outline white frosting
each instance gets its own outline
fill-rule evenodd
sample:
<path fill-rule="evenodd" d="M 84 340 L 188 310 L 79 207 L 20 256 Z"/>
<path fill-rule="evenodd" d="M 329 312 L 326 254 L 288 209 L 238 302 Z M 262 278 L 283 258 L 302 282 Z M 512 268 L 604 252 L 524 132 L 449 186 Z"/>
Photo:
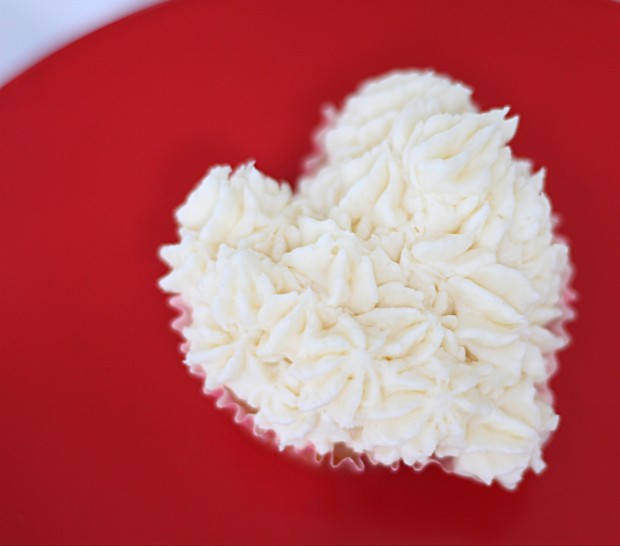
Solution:
<path fill-rule="evenodd" d="M 343 109 L 323 135 L 324 156 L 316 172 L 302 179 L 294 196 L 288 184 L 279 184 L 248 164 L 234 171 L 229 167 L 213 167 L 177 212 L 180 242 L 161 251 L 172 271 L 160 282 L 164 290 L 181 295 L 192 312 L 192 322 L 183 332 L 189 344 L 186 363 L 206 375 L 206 390 L 226 387 L 255 414 L 256 426 L 276 432 L 280 446 L 313 447 L 325 454 L 341 444 L 379 463 L 421 465 L 432 459 L 450 460 L 454 472 L 513 488 L 527 468 L 542 470 L 541 446 L 558 421 L 545 394 L 553 353 L 567 342 L 554 326 L 563 318 L 562 292 L 569 269 L 566 245 L 553 239 L 551 207 L 543 191 L 543 172 L 532 174 L 530 163 L 514 159 L 507 144 L 516 131 L 517 118 L 506 118 L 507 109 L 478 113 L 467 88 L 433 73 L 399 72 L 367 83 L 346 101 Z"/>

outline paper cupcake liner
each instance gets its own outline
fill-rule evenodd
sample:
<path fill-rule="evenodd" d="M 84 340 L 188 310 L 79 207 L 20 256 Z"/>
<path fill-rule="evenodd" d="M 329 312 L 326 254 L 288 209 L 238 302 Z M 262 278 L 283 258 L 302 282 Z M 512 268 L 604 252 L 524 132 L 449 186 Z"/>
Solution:
<path fill-rule="evenodd" d="M 546 356 L 545 367 L 547 374 L 547 379 L 543 382 L 536 385 L 539 396 L 545 402 L 553 406 L 555 396 L 549 386 L 549 382 L 557 372 L 559 367 L 558 353 L 570 346 L 572 339 L 566 328 L 568 323 L 576 319 L 576 311 L 573 305 L 578 300 L 578 294 L 572 285 L 575 272 L 575 267 L 569 256 L 567 265 L 560 282 L 562 296 L 559 303 L 560 316 L 545 326 L 546 328 L 556 336 L 561 339 L 563 343 L 560 349 Z M 568 237 L 556 232 L 561 220 L 560 215 L 554 215 L 552 220 L 553 224 L 553 244 L 563 244 L 570 248 Z"/>

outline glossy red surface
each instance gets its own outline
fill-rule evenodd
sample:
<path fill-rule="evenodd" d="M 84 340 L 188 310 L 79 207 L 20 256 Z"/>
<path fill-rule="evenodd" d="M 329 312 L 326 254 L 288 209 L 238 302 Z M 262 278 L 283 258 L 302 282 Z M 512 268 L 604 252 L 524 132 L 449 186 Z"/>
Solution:
<path fill-rule="evenodd" d="M 2 262 L 1 275 L 2 349 L 0 412 L 0 541 L 7 543 L 248 543 L 617 543 L 620 539 L 618 348 L 618 230 L 620 93 L 620 4 L 607 0 L 360 2 L 201 2 L 188 0 L 168 3 L 118 22 L 56 53 L 0 90 L 0 145 Z M 562 425 L 546 451 L 549 470 L 539 478 L 529 474 L 517 493 L 477 485 L 430 468 L 421 473 L 375 469 L 360 475 L 307 467 L 257 442 L 201 394 L 199 381 L 189 378 L 178 351 L 179 338 L 168 327 L 173 316 L 155 282 L 166 270 L 156 257 L 157 246 L 176 239 L 171 212 L 211 164 L 257 158 L 259 168 L 279 178 L 295 179 L 323 102 L 340 100 L 361 80 L 396 67 L 434 67 L 470 84 L 481 107 L 511 105 L 522 121 L 513 149 L 548 169 L 548 190 L 573 246 L 580 319 L 569 328 L 576 342 L 561 355 L 561 371 L 553 381 Z"/>

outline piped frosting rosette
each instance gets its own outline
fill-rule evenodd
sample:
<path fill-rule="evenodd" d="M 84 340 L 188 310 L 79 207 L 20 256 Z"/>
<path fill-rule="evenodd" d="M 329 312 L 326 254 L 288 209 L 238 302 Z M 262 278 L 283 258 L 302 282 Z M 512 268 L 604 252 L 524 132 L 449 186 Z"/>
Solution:
<path fill-rule="evenodd" d="M 364 84 L 320 132 L 322 155 L 314 158 L 312 172 L 301 178 L 298 193 L 259 172 L 251 162 L 236 169 L 214 166 L 178 210 L 179 242 L 161 249 L 171 272 L 161 280 L 161 287 L 181 299 L 191 316 L 181 329 L 186 342 L 186 364 L 205 377 L 205 391 L 222 393 L 252 419 L 256 432 L 271 432 L 280 448 L 313 449 L 320 455 L 344 454 L 353 461 L 419 467 L 433 461 L 458 474 L 514 489 L 528 467 L 539 473 L 544 467 L 540 449 L 558 423 L 547 384 L 555 366 L 555 353 L 568 342 L 561 324 L 568 318 L 570 264 L 567 245 L 554 236 L 552 208 L 543 190 L 544 172 L 533 173 L 529 162 L 515 159 L 508 145 L 516 130 L 517 118 L 507 118 L 507 108 L 480 113 L 471 101 L 469 88 L 430 72 L 396 72 Z"/>

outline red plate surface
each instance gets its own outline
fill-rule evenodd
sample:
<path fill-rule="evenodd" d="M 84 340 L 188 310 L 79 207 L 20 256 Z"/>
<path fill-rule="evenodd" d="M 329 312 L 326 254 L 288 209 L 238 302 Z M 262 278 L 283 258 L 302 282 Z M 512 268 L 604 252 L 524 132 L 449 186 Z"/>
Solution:
<path fill-rule="evenodd" d="M 618 314 L 618 154 L 620 118 L 620 4 L 608 0 L 363 2 L 202 2 L 187 0 L 161 5 L 113 24 L 56 53 L 0 90 L 2 259 L 0 291 L 2 315 L 0 540 L 5 542 L 202 543 L 230 542 L 309 543 L 612 543 L 620 541 Z M 482 107 L 511 105 L 522 121 L 513 149 L 548 169 L 547 187 L 573 245 L 579 318 L 569 329 L 576 341 L 561 357 L 561 372 L 552 382 L 562 423 L 545 454 L 550 468 L 540 478 L 529 474 L 516 494 L 475 484 L 429 468 L 423 473 L 372 468 L 362 476 L 312 468 L 278 454 L 232 424 L 230 415 L 216 410 L 181 364 L 177 337 L 168 327 L 173 314 L 155 284 L 165 269 L 155 256 L 158 245 L 176 239 L 171 212 L 211 164 L 256 158 L 259 168 L 279 178 L 295 179 L 324 101 L 339 101 L 363 79 L 397 67 L 433 67 L 471 84 Z"/>

